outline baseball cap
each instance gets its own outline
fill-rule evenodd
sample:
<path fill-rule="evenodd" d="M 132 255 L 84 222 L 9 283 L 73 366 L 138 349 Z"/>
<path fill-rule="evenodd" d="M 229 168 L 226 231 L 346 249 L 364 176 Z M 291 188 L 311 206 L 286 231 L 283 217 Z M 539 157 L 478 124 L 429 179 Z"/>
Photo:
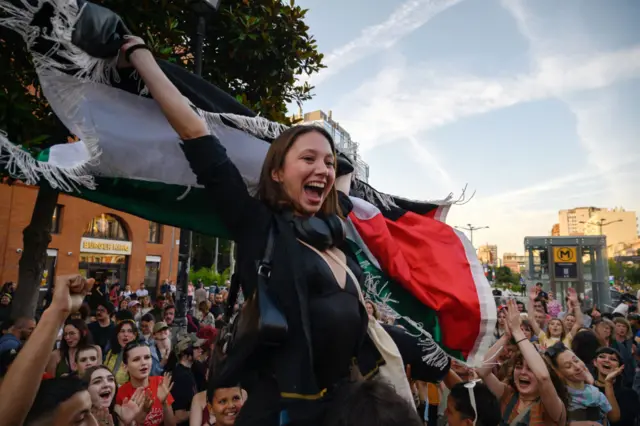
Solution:
<path fill-rule="evenodd" d="M 181 354 L 185 351 L 190 347 L 196 348 L 200 347 L 207 342 L 205 339 L 199 339 L 194 332 L 187 335 L 183 335 L 178 341 L 174 349 L 177 354 Z"/>
<path fill-rule="evenodd" d="M 131 300 L 133 301 L 129 302 L 128 307 L 130 308 L 137 305 L 140 305 L 140 302 L 137 300 Z"/>
<path fill-rule="evenodd" d="M 163 321 L 159 321 L 161 322 L 157 322 L 154 326 L 153 331 L 154 334 L 160 331 L 167 329 L 169 329 L 169 326 Z"/>

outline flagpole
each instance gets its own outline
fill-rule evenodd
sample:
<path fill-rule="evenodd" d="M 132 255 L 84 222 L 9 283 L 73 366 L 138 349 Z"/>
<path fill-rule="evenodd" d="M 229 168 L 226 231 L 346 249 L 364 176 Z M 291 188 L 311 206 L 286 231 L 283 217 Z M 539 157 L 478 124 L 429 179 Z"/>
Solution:
<path fill-rule="evenodd" d="M 177 287 L 179 290 L 179 297 L 176 309 L 175 325 L 186 331 L 187 327 L 187 313 L 189 309 L 188 302 L 189 275 L 191 259 L 192 233 L 190 229 L 180 228 L 180 236 Z M 192 0 L 191 7 L 197 18 L 197 23 L 196 34 L 194 42 L 194 62 L 195 73 L 200 76 L 202 75 L 204 41 L 206 29 L 206 20 L 209 13 L 218 9 L 220 0 Z"/>

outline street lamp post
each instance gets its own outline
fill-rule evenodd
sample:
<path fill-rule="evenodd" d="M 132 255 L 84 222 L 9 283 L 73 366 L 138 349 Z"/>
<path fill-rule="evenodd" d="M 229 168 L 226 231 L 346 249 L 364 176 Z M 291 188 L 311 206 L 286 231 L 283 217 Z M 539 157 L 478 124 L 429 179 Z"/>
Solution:
<path fill-rule="evenodd" d="M 489 229 L 489 226 L 474 226 L 471 224 L 467 224 L 467 227 L 457 226 L 455 226 L 456 229 L 465 230 L 469 232 L 470 234 L 470 240 L 473 247 L 473 235 L 474 231 L 485 229 Z"/>
<path fill-rule="evenodd" d="M 192 233 L 190 229 L 180 228 L 180 241 L 179 246 L 177 288 L 179 292 L 178 304 L 175 321 L 176 325 L 186 330 L 187 326 L 188 298 L 189 273 L 191 258 Z M 195 73 L 200 76 L 202 75 L 203 54 L 206 29 L 206 20 L 210 13 L 216 11 L 220 4 L 220 0 L 191 0 L 191 8 L 198 18 L 194 43 L 194 63 Z"/>
<path fill-rule="evenodd" d="M 609 225 L 614 223 L 623 222 L 623 220 L 622 219 L 614 220 L 606 223 L 606 219 L 602 218 L 601 218 L 595 223 L 598 227 L 599 231 L 599 235 L 603 235 L 602 228 Z M 581 221 L 578 223 L 586 224 L 591 223 L 588 221 Z"/>

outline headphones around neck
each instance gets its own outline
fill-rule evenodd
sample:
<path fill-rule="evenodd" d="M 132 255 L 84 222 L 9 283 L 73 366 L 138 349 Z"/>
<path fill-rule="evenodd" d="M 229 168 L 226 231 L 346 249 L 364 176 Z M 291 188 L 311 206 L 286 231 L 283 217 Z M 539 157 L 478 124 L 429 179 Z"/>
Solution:
<path fill-rule="evenodd" d="M 346 240 L 346 229 L 342 220 L 339 216 L 335 215 L 304 217 L 296 216 L 288 212 L 288 221 L 292 224 L 295 234 L 299 239 L 321 251 L 340 245 Z"/>

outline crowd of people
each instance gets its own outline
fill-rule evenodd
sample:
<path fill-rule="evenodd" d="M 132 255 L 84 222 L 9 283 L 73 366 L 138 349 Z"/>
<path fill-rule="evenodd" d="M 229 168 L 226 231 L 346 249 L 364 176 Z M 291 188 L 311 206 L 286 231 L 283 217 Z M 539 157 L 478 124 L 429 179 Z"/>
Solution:
<path fill-rule="evenodd" d="M 240 305 L 234 291 L 206 291 L 201 284 L 188 287 L 186 321 L 176 321 L 175 286 L 166 282 L 155 296 L 143 286 L 96 283 L 79 275 L 58 277 L 38 323 L 32 318 L 9 319 L 12 285 L 0 297 L 0 315 L 6 315 L 0 345 L 0 424 L 10 426 L 181 425 L 260 426 L 432 426 L 617 425 L 634 425 L 638 419 L 640 377 L 636 372 L 636 336 L 640 322 L 627 299 L 611 315 L 594 308 L 585 313 L 577 294 L 571 289 L 564 301 L 558 301 L 539 284 L 530 289 L 528 305 L 511 299 L 498 306 L 495 342 L 480 367 L 472 368 L 448 356 L 428 333 L 411 334 L 390 318 L 379 318 L 376 304 L 362 296 L 363 272 L 346 237 L 344 218 L 354 206 L 348 197 L 353 165 L 348 158 L 338 155 L 331 135 L 318 126 L 293 126 L 270 141 L 256 194 L 250 193 L 243 178 L 208 125 L 168 79 L 141 38 L 123 36 L 118 56 L 119 66 L 135 69 L 178 137 L 187 162 L 211 201 L 201 208 L 213 211 L 237 245 L 237 259 L 231 289 L 241 289 L 246 301 Z M 84 8 L 82 18 L 94 12 Z"/>

